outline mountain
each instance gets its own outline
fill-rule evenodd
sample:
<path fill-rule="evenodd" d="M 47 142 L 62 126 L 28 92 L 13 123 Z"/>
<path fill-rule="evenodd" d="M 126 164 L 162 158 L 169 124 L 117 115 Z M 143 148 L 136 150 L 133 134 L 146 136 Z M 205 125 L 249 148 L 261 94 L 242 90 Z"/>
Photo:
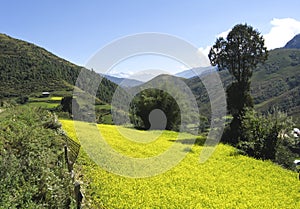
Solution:
<path fill-rule="evenodd" d="M 256 109 L 261 112 L 266 112 L 275 106 L 281 110 L 286 112 L 294 118 L 296 122 L 300 124 L 300 49 L 295 49 L 281 48 L 269 51 L 269 56 L 265 64 L 258 66 L 254 71 L 251 80 L 251 94 L 254 100 L 255 106 Z M 195 95 L 199 105 L 200 111 L 209 116 L 210 108 L 209 99 L 205 89 L 199 77 L 194 77 L 185 81 Z M 228 71 L 220 71 L 219 74 L 223 83 L 224 89 L 231 83 L 232 79 Z"/>
<path fill-rule="evenodd" d="M 130 75 L 130 79 L 134 79 L 142 82 L 147 82 L 156 77 L 162 74 L 167 73 L 161 70 L 149 69 L 147 70 L 143 70 L 139 72 L 135 73 L 132 75 Z"/>
<path fill-rule="evenodd" d="M 286 112 L 293 117 L 297 124 L 300 125 L 300 48 L 298 49 L 300 42 L 300 33 L 287 43 L 285 47 L 276 49 L 269 51 L 269 57 L 263 65 L 259 65 L 253 72 L 253 75 L 251 79 L 251 94 L 254 100 L 255 108 L 259 111 L 264 113 L 271 110 L 273 107 L 277 107 L 281 110 Z M 208 71 L 215 68 L 209 67 L 205 68 L 197 68 L 177 73 L 176 76 L 188 79 L 182 79 L 192 91 L 198 103 L 200 113 L 206 116 L 210 117 L 210 104 L 206 89 L 200 80 L 206 77 Z M 228 71 L 218 71 L 225 90 L 227 86 L 234 80 Z M 156 78 L 149 82 L 155 82 Z M 194 76 L 199 74 L 202 76 Z"/>
<path fill-rule="evenodd" d="M 286 44 L 284 48 L 287 48 L 300 49 L 300 34 L 297 35 L 291 40 Z"/>
<path fill-rule="evenodd" d="M 30 43 L 21 40 L 15 39 L 0 33 L 0 98 L 7 97 L 17 97 L 23 95 L 37 95 L 44 91 L 54 92 L 57 91 L 65 91 L 71 93 L 77 78 L 80 72 L 83 68 L 58 57 L 42 48 Z M 277 106 L 298 120 L 300 125 L 300 49 L 293 49 L 285 47 L 269 51 L 268 59 L 264 65 L 260 65 L 253 72 L 251 89 L 254 100 L 255 106 L 259 111 L 266 112 L 273 106 Z M 209 115 L 210 106 L 208 97 L 205 89 L 198 76 L 187 79 L 182 79 L 190 88 L 194 94 L 198 102 L 200 109 L 204 114 Z M 97 96 L 104 102 L 110 102 L 117 87 L 116 84 L 105 78 L 104 77 L 98 89 Z M 225 88 L 233 80 L 227 71 L 219 72 Z M 190 77 L 192 71 L 201 72 L 204 77 L 206 70 L 201 68 L 179 73 L 176 76 Z M 299 35 L 287 43 L 287 47 L 299 39 Z M 93 71 L 88 72 L 98 79 L 102 77 Z M 115 83 L 123 83 L 121 79 Z"/>
<path fill-rule="evenodd" d="M 105 76 L 109 76 L 114 77 L 112 81 L 117 83 L 121 81 L 120 80 L 114 78 L 122 78 L 126 79 L 133 80 L 140 82 L 142 82 L 137 85 L 147 82 L 156 77 L 163 74 L 166 74 L 167 72 L 162 70 L 152 69 L 148 69 L 146 70 L 142 70 L 137 72 L 131 73 L 121 72 L 117 72 L 105 74 Z M 137 86 L 134 84 L 137 84 L 136 82 L 133 82 L 134 86 Z M 131 83 L 131 81 L 128 82 Z M 108 78 L 109 80 L 109 77 Z"/>
<path fill-rule="evenodd" d="M 272 106 L 276 106 L 291 115 L 300 123 L 299 117 L 300 115 L 300 49 L 292 49 L 282 48 L 270 51 L 268 59 L 265 64 L 259 67 L 253 75 L 252 82 L 252 92 L 257 109 L 263 112 L 269 110 Z"/>
<path fill-rule="evenodd" d="M 83 68 L 67 61 L 51 53 L 40 47 L 30 43 L 10 37 L 4 34 L 0 34 L 0 80 L 1 84 L 0 89 L 0 97 L 14 97 L 22 95 L 27 95 L 40 94 L 44 91 L 52 92 L 57 91 L 66 91 L 72 93 L 73 87 L 80 72 Z M 104 78 L 99 87 L 97 94 L 100 99 L 105 102 L 110 102 L 117 85 Z M 90 71 L 90 73 L 94 74 L 95 78 L 100 77 L 97 73 Z"/>
<path fill-rule="evenodd" d="M 183 71 L 175 74 L 175 76 L 184 78 L 188 79 L 196 76 L 201 76 L 203 75 L 212 69 L 216 69 L 215 67 L 209 66 L 207 67 L 203 67 L 195 68 Z"/>
<path fill-rule="evenodd" d="M 122 78 L 116 77 L 109 75 L 99 74 L 102 76 L 113 82 L 122 87 L 127 88 L 133 87 L 143 84 L 143 82 L 138 80 L 126 78 Z"/>

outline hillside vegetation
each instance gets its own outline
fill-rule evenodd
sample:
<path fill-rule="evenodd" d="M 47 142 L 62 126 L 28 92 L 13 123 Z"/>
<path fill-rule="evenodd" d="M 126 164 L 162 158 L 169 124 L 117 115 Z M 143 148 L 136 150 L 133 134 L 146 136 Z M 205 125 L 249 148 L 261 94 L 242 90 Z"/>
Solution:
<path fill-rule="evenodd" d="M 72 199 L 72 188 L 71 177 L 67 169 L 65 164 L 63 147 L 65 143 L 64 136 L 58 133 L 60 125 L 56 117 L 49 112 L 38 108 L 19 107 L 14 109 L 7 109 L 0 113 L 0 189 L 1 193 L 0 204 L 0 208 L 68 208 L 75 205 Z"/>
<path fill-rule="evenodd" d="M 74 129 L 74 120 L 61 120 L 64 129 L 75 142 L 79 142 L 76 134 L 80 133 L 83 137 L 80 142 L 89 146 L 81 150 L 75 165 L 76 179 L 83 181 L 82 190 L 85 196 L 82 208 L 292 208 L 300 208 L 300 198 L 298 177 L 296 172 L 284 169 L 268 160 L 263 161 L 241 155 L 241 150 L 222 144 L 217 145 L 215 152 L 205 163 L 200 164 L 199 159 L 206 136 L 162 130 L 143 131 L 112 125 L 97 125 L 93 123 L 77 122 L 84 128 L 79 131 Z M 41 108 L 42 107 L 72 115 L 72 111 L 85 113 L 80 119 L 92 122 L 113 123 L 110 111 L 112 97 L 116 91 L 117 85 L 104 78 L 97 92 L 96 118 L 92 117 L 90 104 L 86 103 L 89 94 L 79 89 L 76 95 L 77 106 L 72 104 L 74 84 L 82 68 L 60 58 L 35 45 L 0 34 L 0 107 L 4 100 L 11 97 L 15 98 L 25 105 L 11 109 L 0 109 L 0 188 L 1 192 L 0 206 L 4 208 L 66 208 L 74 203 L 71 197 L 70 186 L 71 180 L 63 158 L 64 135 L 54 114 Z M 282 49 L 272 50 L 266 63 L 258 67 L 253 73 L 251 89 L 256 108 L 262 112 L 268 111 L 271 107 L 276 106 L 297 118 L 300 113 L 299 90 L 300 49 Z M 182 107 L 183 111 L 187 109 L 190 96 L 187 91 L 179 92 L 172 85 L 185 82 L 192 91 L 196 97 L 201 114 L 210 118 L 210 105 L 207 93 L 199 78 L 186 79 L 176 78 L 166 75 L 161 75 L 151 81 L 132 89 L 137 91 L 149 87 L 169 88 L 176 101 L 172 100 L 161 91 L 149 91 L 144 94 L 138 94 L 131 104 L 137 112 L 131 112 L 132 120 L 137 120 L 139 116 L 148 129 L 147 120 L 150 109 L 146 111 L 145 103 L 175 114 L 179 108 L 172 109 L 169 105 Z M 159 156 L 175 144 L 177 149 L 175 154 L 181 155 L 186 154 L 185 158 L 177 165 L 160 174 L 147 176 L 147 178 L 128 178 L 128 171 L 143 174 L 150 168 L 158 169 L 166 161 L 171 162 L 178 157 L 173 155 L 156 162 L 157 164 L 149 163 L 143 169 L 135 170 L 130 167 L 122 168 L 124 158 L 111 157 L 102 152 L 108 145 L 124 157 L 144 159 Z M 253 113 L 245 125 L 247 141 L 246 145 L 250 147 L 250 151 L 260 152 L 259 145 L 268 155 L 269 141 L 278 138 L 280 132 L 276 132 L 277 121 L 271 117 L 267 118 Z M 95 156 L 105 157 L 104 162 L 113 162 L 114 169 L 125 171 L 124 176 L 116 175 L 108 170 L 104 170 L 93 162 Z M 100 77 L 96 72 L 85 69 L 88 80 L 81 80 L 79 87 L 89 86 Z M 206 122 L 203 126 L 203 131 L 207 131 L 208 119 L 189 109 L 182 119 L 205 118 Z M 232 81 L 228 72 L 222 71 L 220 75 L 225 89 Z M 281 160 L 290 165 L 295 155 L 286 155 L 286 149 L 279 153 Z M 178 124 L 166 124 L 169 130 L 179 130 L 175 127 L 181 122 L 174 116 L 169 122 L 178 122 Z M 99 139 L 92 131 L 92 127 L 100 131 L 105 143 L 99 145 Z M 122 109 L 123 100 L 129 94 L 115 99 Z M 42 91 L 48 91 L 52 94 L 46 98 L 39 98 Z M 262 159 L 272 159 L 255 153 L 254 157 Z M 117 112 L 120 116 L 127 114 L 126 110 Z M 186 95 L 181 103 L 175 99 Z M 187 131 L 193 123 L 187 120 Z M 298 153 L 298 143 L 292 148 Z M 280 146 L 283 150 L 289 146 Z M 126 92 L 121 90 L 121 94 Z M 32 109 L 27 107 L 37 107 Z"/>
<path fill-rule="evenodd" d="M 22 95 L 27 95 L 34 94 L 39 95 L 44 91 L 52 92 L 57 91 L 72 91 L 78 76 L 82 68 L 56 56 L 42 48 L 27 42 L 12 38 L 4 34 L 0 34 L 0 80 L 1 84 L 0 89 L 0 97 L 14 97 Z M 114 91 L 118 86 L 105 78 L 103 78 L 98 90 L 97 95 L 103 102 L 110 102 Z M 94 72 L 89 72 L 93 74 L 93 76 L 100 79 L 100 75 Z"/>
<path fill-rule="evenodd" d="M 271 108 L 269 107 L 276 106 L 282 110 L 295 117 L 295 119 L 299 118 L 300 100 L 300 50 L 296 49 L 287 49 L 283 48 L 281 49 L 277 49 L 270 52 L 269 58 L 265 64 L 257 69 L 253 76 L 252 81 L 252 95 L 253 95 L 255 104 L 257 104 L 257 109 L 261 111 L 266 111 Z"/>
<path fill-rule="evenodd" d="M 175 167 L 160 175 L 146 178 L 127 178 L 110 173 L 93 163 L 84 150 L 81 150 L 76 168 L 81 174 L 86 197 L 85 204 L 91 208 L 279 208 L 292 209 L 300 207 L 300 196 L 299 189 L 300 183 L 297 178 L 297 173 L 286 170 L 268 161 L 257 160 L 238 154 L 234 148 L 220 143 L 212 156 L 204 164 L 199 164 L 199 158 L 204 138 L 199 136 L 197 142 L 191 149 L 186 149 L 188 141 L 195 136 L 186 134 L 184 138 L 180 138 L 176 140 L 177 132 L 164 131 L 162 135 L 151 143 L 145 144 L 130 141 L 120 134 L 119 130 L 131 137 L 142 135 L 146 137 L 157 136 L 157 131 L 140 131 L 108 125 L 98 125 L 99 130 L 109 145 L 119 152 L 127 156 L 140 158 L 158 155 L 166 150 L 174 143 L 178 143 L 181 148 L 181 152 L 186 152 L 187 156 Z M 77 141 L 76 134 L 73 121 L 62 120 L 63 127 L 70 137 Z M 97 138 L 87 137 L 91 144 L 97 144 Z M 90 130 L 85 131 L 90 136 Z"/>
<path fill-rule="evenodd" d="M 265 112 L 269 110 L 274 106 L 278 107 L 281 110 L 286 112 L 290 115 L 299 123 L 300 97 L 300 49 L 293 49 L 279 48 L 281 49 L 276 49 L 269 52 L 269 56 L 265 64 L 257 67 L 254 71 L 251 80 L 251 94 L 253 98 L 256 109 L 262 112 Z M 201 112 L 209 117 L 210 107 L 209 100 L 205 88 L 198 77 L 194 77 L 185 81 L 191 89 L 196 97 Z M 232 80 L 229 73 L 225 71 L 219 72 L 222 81 L 225 89 L 230 84 Z"/>
<path fill-rule="evenodd" d="M 0 98 L 17 97 L 24 95 L 30 95 L 35 96 L 40 95 L 42 91 L 48 91 L 60 96 L 71 95 L 75 83 L 80 71 L 82 68 L 56 56 L 42 48 L 30 43 L 12 38 L 4 34 L 0 34 L 0 79 L 1 83 L 0 92 Z M 252 79 L 251 91 L 257 111 L 265 112 L 275 106 L 293 116 L 297 123 L 300 124 L 300 92 L 300 73 L 300 49 L 279 48 L 269 52 L 269 57 L 265 64 L 260 66 L 254 71 Z M 200 113 L 208 117 L 210 116 L 210 107 L 209 100 L 204 87 L 198 77 L 184 80 L 191 89 L 197 100 L 199 105 Z M 103 78 L 97 93 L 97 97 L 104 102 L 110 103 L 117 85 L 107 79 Z M 228 72 L 222 71 L 220 75 L 225 87 L 232 81 Z M 100 76 L 94 72 L 90 71 L 89 74 L 93 74 L 95 77 Z M 158 78 L 154 78 L 153 84 Z M 296 36 L 293 40 L 298 40 Z"/>

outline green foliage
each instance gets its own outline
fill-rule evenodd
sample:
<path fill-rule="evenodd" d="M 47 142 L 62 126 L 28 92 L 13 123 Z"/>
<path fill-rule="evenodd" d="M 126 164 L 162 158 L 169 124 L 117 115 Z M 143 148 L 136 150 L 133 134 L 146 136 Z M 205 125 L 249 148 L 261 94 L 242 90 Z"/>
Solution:
<path fill-rule="evenodd" d="M 211 49 L 209 54 L 209 58 L 213 66 L 217 66 L 221 69 L 225 69 L 229 70 L 230 74 L 235 78 L 238 83 L 242 83 L 244 84 L 248 83 L 252 75 L 252 71 L 259 63 L 263 63 L 267 58 L 267 50 L 264 44 L 264 40 L 260 33 L 252 28 L 246 24 L 239 24 L 234 26 L 225 39 L 221 37 L 217 39 L 215 45 Z"/>
<path fill-rule="evenodd" d="M 226 90 L 227 96 L 227 104 L 228 110 L 234 117 L 238 117 L 241 113 L 242 110 L 246 107 L 253 107 L 252 97 L 251 96 L 249 90 L 244 90 L 240 89 L 240 85 L 236 82 L 234 82 L 228 86 Z M 251 87 L 247 86 L 246 88 L 248 89 Z"/>
<path fill-rule="evenodd" d="M 266 47 L 264 45 L 264 40 L 260 33 L 246 24 L 238 24 L 228 33 L 226 40 L 222 37 L 218 38 L 210 51 L 209 56 L 210 61 L 213 66 L 217 66 L 220 70 L 224 69 L 228 70 L 235 80 L 234 82 L 227 87 L 227 100 L 229 111 L 232 115 L 234 119 L 230 125 L 230 133 L 225 135 L 232 139 L 231 143 L 236 144 L 241 131 L 241 119 L 247 107 L 253 107 L 252 99 L 250 95 L 250 88 L 251 78 L 253 71 L 259 63 L 263 63 L 267 59 L 268 55 Z"/>
<path fill-rule="evenodd" d="M 45 102 L 41 102 L 43 101 L 37 102 L 31 102 L 31 101 L 25 104 L 27 105 L 25 106 L 40 108 L 38 107 L 43 108 L 49 110 L 53 110 L 57 108 L 59 104 L 57 103 L 47 102 L 49 101 Z"/>
<path fill-rule="evenodd" d="M 242 121 L 242 130 L 240 142 L 238 146 L 241 149 L 250 156 L 260 159 L 267 160 L 271 160 L 287 168 L 293 168 L 293 161 L 297 156 L 297 154 L 299 158 L 299 153 L 293 152 L 296 149 L 292 149 L 300 145 L 295 138 L 289 136 L 290 133 L 293 127 L 293 123 L 291 119 L 285 114 L 277 110 L 275 110 L 271 113 L 264 115 L 259 114 L 253 110 L 248 110 L 245 115 Z"/>
<path fill-rule="evenodd" d="M 44 49 L 32 44 L 12 38 L 3 34 L 0 34 L 0 81 L 2 85 L 0 87 L 0 97 L 17 97 L 23 95 L 29 95 L 35 93 L 41 94 L 44 91 L 52 92 L 55 91 L 72 91 L 81 70 L 85 70 L 91 74 L 95 79 L 99 79 L 102 77 L 94 72 L 84 69 L 54 55 Z M 115 89 L 118 86 L 105 78 L 103 78 L 96 95 L 104 102 L 110 102 Z"/>
<path fill-rule="evenodd" d="M 57 131 L 61 126 L 56 117 L 49 112 L 38 108 L 18 107 L 17 109 L 5 109 L 5 116 L 0 114 L 0 189 L 1 193 L 0 204 L 0 208 L 68 208 L 71 202 L 71 181 L 70 176 L 64 164 L 63 151 L 64 140 L 62 135 L 59 135 Z"/>
<path fill-rule="evenodd" d="M 130 111 L 131 115 L 131 121 L 137 129 L 143 129 L 147 130 L 154 126 L 161 127 L 159 128 L 164 128 L 167 130 L 173 130 L 178 131 L 181 120 L 180 119 L 180 110 L 178 105 L 174 99 L 167 93 L 161 90 L 155 89 L 148 89 L 143 91 L 136 95 L 132 102 Z M 149 120 L 149 116 L 151 112 L 156 109 L 160 109 L 165 114 L 166 118 L 166 127 L 161 126 L 158 124 L 151 124 Z M 164 122 L 162 120 L 155 122 Z"/>
<path fill-rule="evenodd" d="M 208 119 L 208 118 L 202 115 L 200 115 L 199 118 L 200 123 L 199 126 L 199 132 L 202 133 L 207 131 L 207 130 L 210 126 Z"/>
<path fill-rule="evenodd" d="M 292 209 L 300 207 L 299 196 L 299 190 L 300 182 L 296 173 L 282 168 L 270 162 L 258 160 L 238 154 L 233 147 L 222 144 L 218 145 L 213 155 L 204 164 L 199 164 L 199 156 L 204 147 L 195 144 L 187 155 L 178 165 L 164 173 L 156 176 L 145 178 L 128 178 L 108 172 L 92 162 L 89 156 L 82 149 L 79 155 L 76 169 L 81 172 L 86 203 L 91 208 L 188 208 L 281 208 Z M 186 145 L 194 136 L 187 134 L 177 139 L 178 133 L 169 131 L 143 131 L 108 125 L 97 125 L 97 126 L 105 140 L 114 150 L 123 155 L 142 159 L 147 157 L 156 156 L 162 153 L 175 143 L 179 143 L 182 148 L 182 152 L 187 152 Z M 63 127 L 70 137 L 77 141 L 74 121 L 62 120 Z M 141 140 L 149 137 L 155 139 L 148 143 L 139 143 L 132 139 Z M 85 139 L 92 144 L 98 142 L 98 138 L 89 137 Z M 204 141 L 206 137 L 199 136 L 199 140 Z M 86 129 L 87 135 L 90 129 Z M 95 151 L 99 149 L 95 146 Z"/>
<path fill-rule="evenodd" d="M 67 112 L 70 114 L 72 114 L 72 103 L 73 97 L 71 96 L 66 96 L 68 97 L 63 97 L 61 101 L 61 105 L 62 111 Z"/>
<path fill-rule="evenodd" d="M 150 126 L 150 121 L 153 121 L 151 129 L 161 129 L 165 125 L 162 123 L 166 122 L 166 130 L 179 130 L 192 133 L 198 133 L 198 129 L 201 124 L 199 124 L 199 116 L 202 115 L 207 118 L 211 115 L 204 114 L 199 114 L 196 99 L 186 84 L 184 79 L 168 75 L 161 75 L 140 86 L 135 87 L 128 91 L 131 94 L 135 96 L 131 102 L 130 115 L 131 123 L 135 125 L 137 128 L 148 129 Z M 125 112 L 128 111 L 123 107 L 122 111 Z M 117 102 L 122 104 L 122 101 Z M 136 92 L 140 92 L 137 95 Z"/>
<path fill-rule="evenodd" d="M 28 96 L 24 96 L 22 95 L 18 97 L 16 101 L 18 104 L 23 104 L 27 103 L 29 99 Z"/>
<path fill-rule="evenodd" d="M 111 111 L 111 107 L 112 109 L 111 105 L 105 104 L 107 105 L 103 104 L 105 105 L 97 105 L 95 106 L 96 118 L 97 118 L 96 121 L 97 123 L 106 124 L 113 124 L 112 116 Z"/>
<path fill-rule="evenodd" d="M 258 111 L 266 113 L 271 110 L 274 106 L 287 113 L 288 115 L 293 116 L 293 118 L 300 126 L 300 94 L 299 96 L 300 88 L 300 74 L 298 73 L 300 69 L 300 50 L 294 49 L 276 49 L 269 52 L 269 58 L 264 65 L 260 65 L 253 75 L 252 84 L 252 94 L 254 98 L 254 102 Z"/>
<path fill-rule="evenodd" d="M 86 121 L 87 120 L 92 121 L 94 120 L 87 118 L 92 115 L 90 111 L 95 111 L 95 122 L 105 124 L 113 124 L 111 112 L 111 105 L 107 104 L 102 104 L 96 97 L 96 102 L 94 110 L 90 107 L 91 106 L 85 102 L 90 99 L 87 98 L 79 101 L 75 97 L 71 96 L 67 96 L 62 98 L 59 106 L 58 106 L 54 109 L 57 114 L 58 114 L 60 118 L 64 118 L 68 119 L 72 118 L 73 113 L 77 111 L 81 111 L 82 115 L 83 115 L 81 119 Z"/>
<path fill-rule="evenodd" d="M 251 88 L 251 97 L 252 95 L 255 109 L 260 112 L 265 113 L 269 112 L 274 106 L 282 111 L 286 112 L 289 116 L 293 116 L 293 120 L 300 126 L 300 73 L 299 75 L 300 67 L 300 49 L 290 49 L 280 48 L 268 52 L 269 56 L 264 64 L 259 64 L 253 72 L 250 88 Z M 210 116 L 210 108 L 209 99 L 207 94 L 205 88 L 198 77 L 194 77 L 185 81 L 197 99 L 199 105 L 199 109 L 202 114 L 208 117 Z M 226 70 L 218 72 L 223 83 L 224 88 L 227 88 L 232 82 L 232 75 Z"/>

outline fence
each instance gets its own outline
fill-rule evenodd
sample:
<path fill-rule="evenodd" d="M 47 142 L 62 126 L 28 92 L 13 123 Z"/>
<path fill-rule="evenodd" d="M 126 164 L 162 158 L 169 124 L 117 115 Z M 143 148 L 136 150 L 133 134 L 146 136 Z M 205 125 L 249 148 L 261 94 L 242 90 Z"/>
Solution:
<path fill-rule="evenodd" d="M 77 181 L 75 181 L 75 174 L 73 168 L 75 162 L 78 156 L 80 148 L 80 144 L 77 143 L 68 137 L 66 135 L 65 139 L 66 145 L 65 143 L 64 149 L 65 161 L 67 165 L 68 170 L 71 176 L 73 184 L 74 184 L 74 194 L 76 202 L 76 207 L 77 209 L 81 209 L 81 206 L 83 198 L 84 197 L 81 191 L 80 187 L 80 183 Z"/>

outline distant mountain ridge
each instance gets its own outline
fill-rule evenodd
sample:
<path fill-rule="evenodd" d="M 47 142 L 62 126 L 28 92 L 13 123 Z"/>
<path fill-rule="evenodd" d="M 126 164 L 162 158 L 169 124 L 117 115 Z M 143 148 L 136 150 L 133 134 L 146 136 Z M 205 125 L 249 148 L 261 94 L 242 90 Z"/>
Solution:
<path fill-rule="evenodd" d="M 175 76 L 184 78 L 188 79 L 196 76 L 202 76 L 206 73 L 212 70 L 217 70 L 217 68 L 212 66 L 207 66 L 209 67 L 202 67 L 194 68 L 180 72 L 175 74 Z"/>
<path fill-rule="evenodd" d="M 127 88 L 133 87 L 143 84 L 144 82 L 138 80 L 126 78 L 122 78 L 109 75 L 101 74 L 100 75 L 102 76 L 113 82 L 118 85 L 122 87 Z"/>
<path fill-rule="evenodd" d="M 297 35 L 284 46 L 284 48 L 287 48 L 300 49 L 300 34 Z"/>

